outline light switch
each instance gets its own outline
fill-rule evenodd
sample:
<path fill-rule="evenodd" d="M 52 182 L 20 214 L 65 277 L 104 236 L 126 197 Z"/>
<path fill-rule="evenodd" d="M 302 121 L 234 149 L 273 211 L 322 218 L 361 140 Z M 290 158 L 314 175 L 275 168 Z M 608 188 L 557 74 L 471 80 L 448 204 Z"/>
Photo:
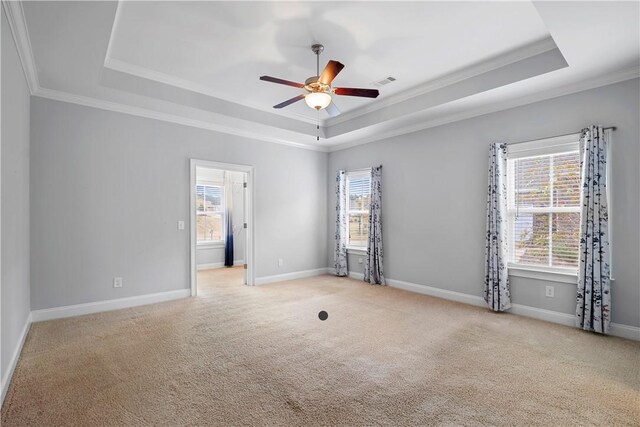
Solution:
<path fill-rule="evenodd" d="M 185 222 L 183 221 L 179 221 L 178 220 L 177 225 L 178 230 L 184 230 L 185 228 Z"/>

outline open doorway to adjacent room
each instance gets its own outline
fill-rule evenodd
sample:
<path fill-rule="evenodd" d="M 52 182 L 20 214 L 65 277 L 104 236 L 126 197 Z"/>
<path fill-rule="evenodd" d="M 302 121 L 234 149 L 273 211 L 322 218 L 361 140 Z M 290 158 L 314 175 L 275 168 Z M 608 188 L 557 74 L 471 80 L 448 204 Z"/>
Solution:
<path fill-rule="evenodd" d="M 191 275 L 191 294 L 206 293 L 211 287 L 253 285 L 253 237 L 252 192 L 253 168 L 249 166 L 214 162 L 192 159 L 190 171 Z"/>

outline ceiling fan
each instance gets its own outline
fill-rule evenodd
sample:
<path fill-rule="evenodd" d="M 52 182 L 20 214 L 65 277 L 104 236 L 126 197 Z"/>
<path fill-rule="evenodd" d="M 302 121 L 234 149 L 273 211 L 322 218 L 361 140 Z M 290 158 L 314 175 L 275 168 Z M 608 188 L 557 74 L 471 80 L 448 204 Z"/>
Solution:
<path fill-rule="evenodd" d="M 308 78 L 304 84 L 281 79 L 269 76 L 261 76 L 260 80 L 291 86 L 305 90 L 305 92 L 299 95 L 274 106 L 273 108 L 280 109 L 303 99 L 304 99 L 308 106 L 317 110 L 325 109 L 330 116 L 336 116 L 341 113 L 332 100 L 332 95 L 353 96 L 357 97 L 376 98 L 379 94 L 378 89 L 346 88 L 338 87 L 332 88 L 331 83 L 337 75 L 344 67 L 342 63 L 332 60 L 329 61 L 322 72 L 319 71 L 319 58 L 324 49 L 323 44 L 313 44 L 310 49 L 315 53 L 317 61 L 317 75 Z"/>

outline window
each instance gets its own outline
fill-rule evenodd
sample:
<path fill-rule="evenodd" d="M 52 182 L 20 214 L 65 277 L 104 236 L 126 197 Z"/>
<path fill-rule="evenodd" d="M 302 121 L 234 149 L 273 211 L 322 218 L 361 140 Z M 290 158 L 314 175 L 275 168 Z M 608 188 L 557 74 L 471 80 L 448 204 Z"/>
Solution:
<path fill-rule="evenodd" d="M 361 172 L 351 172 L 347 173 L 346 187 L 347 197 L 347 217 L 348 227 L 347 246 L 351 248 L 366 248 L 367 246 L 370 200 L 371 192 L 370 175 L 369 171 L 363 171 Z"/>
<path fill-rule="evenodd" d="M 196 204 L 197 226 L 197 243 L 212 242 L 220 242 L 224 240 L 223 228 L 224 220 L 223 214 L 224 210 L 224 188 L 220 185 L 196 184 Z"/>
<path fill-rule="evenodd" d="M 510 148 L 507 163 L 509 261 L 511 265 L 543 267 L 550 270 L 563 269 L 577 269 L 579 258 L 580 197 L 580 163 L 578 142 L 574 141 L 572 143 L 533 149 Z"/>

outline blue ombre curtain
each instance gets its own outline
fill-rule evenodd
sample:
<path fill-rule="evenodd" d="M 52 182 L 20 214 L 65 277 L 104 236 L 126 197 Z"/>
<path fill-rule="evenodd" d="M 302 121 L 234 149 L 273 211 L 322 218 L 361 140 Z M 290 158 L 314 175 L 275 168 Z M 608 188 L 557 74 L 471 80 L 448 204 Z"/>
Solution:
<path fill-rule="evenodd" d="M 224 265 L 231 268 L 234 264 L 234 252 L 233 229 L 233 222 L 232 218 L 233 210 L 232 208 L 233 204 L 233 183 L 229 172 L 224 171 L 224 205 L 225 209 L 224 213 L 225 235 L 225 260 Z"/>

